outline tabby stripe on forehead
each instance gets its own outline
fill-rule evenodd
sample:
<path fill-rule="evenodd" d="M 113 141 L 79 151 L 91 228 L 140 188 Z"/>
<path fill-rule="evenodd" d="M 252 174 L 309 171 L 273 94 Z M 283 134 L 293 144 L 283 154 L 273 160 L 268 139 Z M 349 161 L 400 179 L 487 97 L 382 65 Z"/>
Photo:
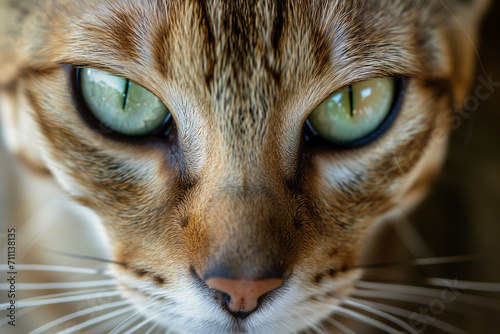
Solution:
<path fill-rule="evenodd" d="M 276 16 L 273 27 L 272 38 L 272 42 L 273 48 L 275 52 L 279 49 L 279 44 L 282 34 L 284 22 L 284 11 L 286 7 L 285 7 L 287 3 L 282 1 L 278 1 L 276 4 Z"/>
<path fill-rule="evenodd" d="M 213 80 L 215 65 L 214 52 L 215 54 L 215 40 L 213 28 L 213 23 L 211 18 L 208 14 L 207 2 L 202 1 L 200 5 L 200 12 L 201 16 L 200 18 L 201 22 L 200 26 L 205 27 L 206 37 L 206 44 L 204 48 L 204 59 L 206 63 L 204 67 L 205 71 L 205 80 L 207 87 L 210 87 Z"/>
<path fill-rule="evenodd" d="M 111 34 L 115 37 L 114 39 L 119 45 L 119 50 L 123 51 L 125 57 L 129 59 L 136 59 L 138 55 L 137 54 L 137 46 L 140 45 L 140 38 L 143 36 L 137 36 L 138 30 L 134 21 L 130 16 L 124 13 L 118 11 L 113 14 L 117 15 L 112 19 L 108 25 L 111 30 Z"/>

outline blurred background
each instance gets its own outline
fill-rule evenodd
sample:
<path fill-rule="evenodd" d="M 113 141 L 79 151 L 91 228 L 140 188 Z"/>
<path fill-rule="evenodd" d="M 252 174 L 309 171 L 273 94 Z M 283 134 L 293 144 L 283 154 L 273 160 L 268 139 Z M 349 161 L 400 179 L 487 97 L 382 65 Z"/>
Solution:
<path fill-rule="evenodd" d="M 494 1 L 482 29 L 482 41 L 479 47 L 479 57 L 482 64 L 478 65 L 476 78 L 490 76 L 497 84 L 496 89 L 488 99 L 480 102 L 479 109 L 471 114 L 458 129 L 452 133 L 447 162 L 433 191 L 416 211 L 411 215 L 410 219 L 425 238 L 434 251 L 440 255 L 475 254 L 487 254 L 492 257 L 474 267 L 461 265 L 454 268 L 462 280 L 484 280 L 489 277 L 492 281 L 500 282 L 500 26 L 498 18 L 500 17 L 500 1 Z M 481 82 L 477 80 L 471 87 L 471 95 Z"/>
<path fill-rule="evenodd" d="M 425 201 L 400 225 L 392 224 L 383 232 L 384 238 L 391 238 L 394 247 L 381 251 L 379 258 L 392 259 L 395 252 L 409 252 L 408 256 L 418 257 L 435 256 L 479 255 L 479 260 L 422 268 L 410 268 L 412 277 L 445 277 L 456 278 L 462 281 L 500 282 L 500 86 L 487 99 L 481 102 L 479 108 L 453 132 L 447 161 L 439 179 Z M 24 167 L 7 154 L 4 147 L 0 145 L 0 264 L 6 260 L 6 236 L 7 226 L 16 226 L 18 239 L 17 258 L 18 263 L 40 263 L 100 268 L 106 268 L 104 264 L 47 253 L 40 247 L 46 247 L 69 251 L 73 253 L 106 257 L 107 252 L 104 241 L 96 236 L 96 219 L 90 212 L 71 203 L 51 182 L 36 176 L 26 177 Z M 439 320 L 457 324 L 465 331 L 472 334 L 498 333 L 500 326 L 500 294 L 496 286 L 496 293 L 473 293 L 485 299 L 474 299 L 475 303 L 465 301 L 456 305 L 445 314 L 439 316 Z M 482 42 L 478 49 L 482 66 L 478 66 L 476 78 L 490 76 L 496 82 L 500 82 L 500 1 L 495 1 L 482 28 Z M 68 307 L 61 307 L 39 308 L 25 317 L 19 318 L 19 326 L 14 329 L 5 325 L 4 311 L 0 311 L 0 333 L 24 333 L 50 320 L 68 313 Z M 53 282 L 86 280 L 89 276 L 72 274 L 67 276 L 55 273 L 26 272 L 19 275 L 20 282 Z M 382 332 L 361 327 L 354 332 L 361 333 L 377 333 Z M 74 309 L 88 308 L 88 302 L 78 302 Z M 420 307 L 406 304 L 405 308 L 418 313 Z M 406 281 L 409 274 L 394 273 L 392 277 L 400 277 Z M 432 328 L 426 328 L 423 333 L 444 333 Z M 0 291 L 0 304 L 8 300 L 4 292 Z M 31 297 L 31 292 L 20 292 L 18 298 Z M 409 250 L 401 251 L 405 248 L 417 247 L 419 255 Z M 103 333 L 106 329 L 92 328 L 92 333 Z M 480 306 L 487 299 L 497 304 L 486 305 Z M 472 87 L 472 92 L 481 83 L 477 80 Z M 396 233 L 402 226 L 406 229 L 404 233 Z M 112 301 L 114 297 L 107 297 L 106 302 Z"/>

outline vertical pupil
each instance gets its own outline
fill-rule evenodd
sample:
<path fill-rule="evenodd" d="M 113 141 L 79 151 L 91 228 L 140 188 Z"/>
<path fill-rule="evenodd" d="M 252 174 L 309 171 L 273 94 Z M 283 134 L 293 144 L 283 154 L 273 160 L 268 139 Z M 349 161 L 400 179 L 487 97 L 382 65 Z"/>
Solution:
<path fill-rule="evenodd" d="M 124 95 L 124 100 L 122 109 L 124 109 L 125 110 L 128 98 L 128 93 L 130 86 L 130 80 L 127 79 L 126 81 L 126 85 Z"/>

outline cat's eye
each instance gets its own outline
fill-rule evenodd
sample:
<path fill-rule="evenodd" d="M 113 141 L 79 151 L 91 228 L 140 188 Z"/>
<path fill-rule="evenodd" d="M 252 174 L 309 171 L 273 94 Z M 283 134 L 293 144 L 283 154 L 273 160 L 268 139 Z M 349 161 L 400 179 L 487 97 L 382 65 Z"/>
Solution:
<path fill-rule="evenodd" d="M 92 114 L 101 124 L 115 132 L 120 134 L 134 136 L 141 136 L 151 134 L 170 121 L 171 116 L 166 106 L 153 94 L 141 86 L 134 83 L 128 80 L 97 69 L 87 68 L 79 68 L 77 74 L 79 84 L 81 97 L 87 108 Z"/>
<path fill-rule="evenodd" d="M 311 113 L 308 119 L 308 124 L 315 135 L 334 145 L 351 147 L 361 145 L 368 142 L 379 134 L 392 120 L 394 106 L 397 95 L 398 80 L 393 78 L 380 78 L 356 83 L 343 88 L 331 95 Z"/>

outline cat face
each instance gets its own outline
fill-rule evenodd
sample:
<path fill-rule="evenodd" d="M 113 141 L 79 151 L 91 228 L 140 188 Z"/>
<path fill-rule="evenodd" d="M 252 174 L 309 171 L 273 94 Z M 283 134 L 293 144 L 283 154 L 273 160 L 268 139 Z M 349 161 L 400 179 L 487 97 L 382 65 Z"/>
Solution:
<path fill-rule="evenodd" d="M 278 332 L 303 330 L 333 313 L 332 309 L 352 288 L 352 279 L 358 277 L 358 258 L 372 226 L 395 212 L 409 209 L 425 192 L 440 166 L 448 132 L 453 123 L 453 105 L 465 97 L 473 68 L 473 48 L 467 36 L 475 37 L 477 21 L 485 3 L 405 1 L 239 2 L 229 4 L 212 2 L 94 1 L 78 5 L 61 1 L 43 4 L 36 2 L 9 3 L 10 21 L 21 18 L 21 24 L 5 24 L 2 29 L 10 29 L 10 39 L 0 61 L 4 125 L 8 144 L 37 170 L 47 169 L 70 195 L 99 214 L 110 237 L 117 283 L 137 307 L 166 327 L 187 332 Z M 89 116 L 75 67 L 96 69 L 127 79 L 151 92 L 164 103 L 172 119 L 170 133 L 135 136 L 118 134 Z M 373 138 L 351 148 L 327 142 L 309 130 L 308 118 L 333 92 L 377 78 L 396 78 L 392 107 L 395 117 Z M 461 27 L 450 13 L 450 7 L 460 17 Z"/>

